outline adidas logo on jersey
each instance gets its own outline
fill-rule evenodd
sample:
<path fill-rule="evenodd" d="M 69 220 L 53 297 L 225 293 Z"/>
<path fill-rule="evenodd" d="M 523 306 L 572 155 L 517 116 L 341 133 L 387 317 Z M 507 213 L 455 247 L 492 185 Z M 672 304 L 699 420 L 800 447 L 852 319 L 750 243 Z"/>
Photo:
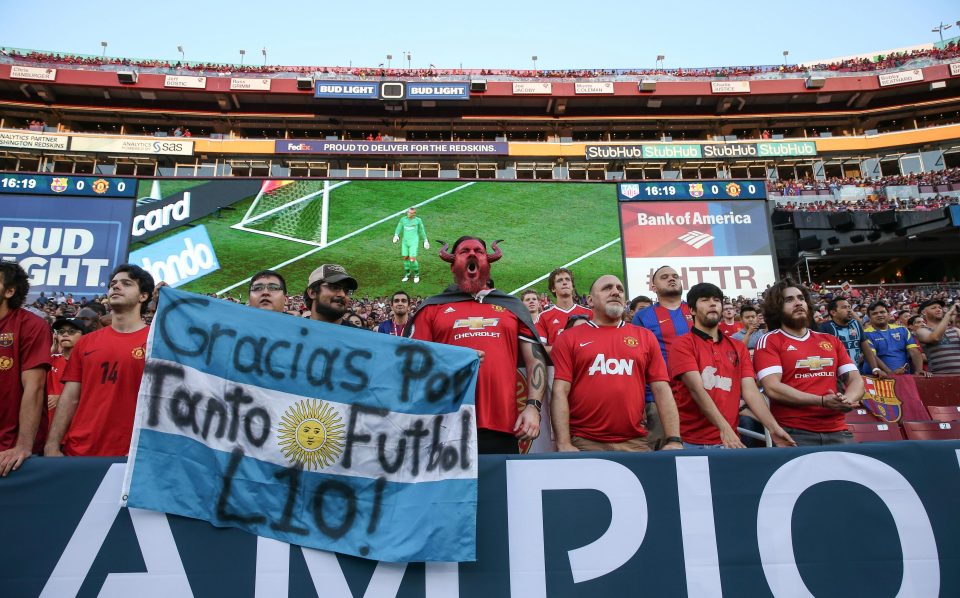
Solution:
<path fill-rule="evenodd" d="M 788 345 L 787 349 L 785 350 L 790 351 L 797 351 L 798 349 L 792 345 Z"/>
<path fill-rule="evenodd" d="M 456 310 L 452 307 L 448 307 L 443 313 L 447 314 L 448 313 L 454 313 Z"/>
<path fill-rule="evenodd" d="M 632 375 L 634 363 L 634 359 L 606 359 L 603 353 L 597 355 L 593 363 L 588 372 L 591 377 L 597 373 L 607 375 Z"/>
<path fill-rule="evenodd" d="M 552 322 L 554 324 L 559 324 L 560 322 L 559 320 L 555 318 Z"/>

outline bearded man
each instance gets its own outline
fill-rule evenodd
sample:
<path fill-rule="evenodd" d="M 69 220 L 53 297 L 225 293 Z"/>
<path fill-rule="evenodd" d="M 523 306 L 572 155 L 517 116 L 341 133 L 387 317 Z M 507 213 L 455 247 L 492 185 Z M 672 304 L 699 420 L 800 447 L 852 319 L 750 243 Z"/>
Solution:
<path fill-rule="evenodd" d="M 415 339 L 437 342 L 474 349 L 481 357 L 476 390 L 476 403 L 478 434 L 478 451 L 482 454 L 518 454 L 518 441 L 528 441 L 536 438 L 540 431 L 540 414 L 546 381 L 547 356 L 529 312 L 519 299 L 487 286 L 490 276 L 490 264 L 503 257 L 497 241 L 492 244 L 493 253 L 488 255 L 485 241 L 476 237 L 462 236 L 453 244 L 453 254 L 448 253 L 448 244 L 441 241 L 440 257 L 450 263 L 455 282 L 438 295 L 426 298 L 412 320 L 408 335 Z M 524 410 L 517 416 L 516 368 L 519 362 L 526 368 L 528 381 L 527 401 Z"/>

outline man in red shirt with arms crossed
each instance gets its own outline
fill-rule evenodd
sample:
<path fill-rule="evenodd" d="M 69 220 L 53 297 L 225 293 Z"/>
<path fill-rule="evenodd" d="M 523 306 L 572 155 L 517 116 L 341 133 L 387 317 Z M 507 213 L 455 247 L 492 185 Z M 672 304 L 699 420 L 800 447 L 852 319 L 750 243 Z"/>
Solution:
<path fill-rule="evenodd" d="M 556 368 L 551 398 L 552 420 L 559 451 L 598 450 L 613 450 L 643 452 L 652 450 L 646 441 L 647 430 L 644 425 L 645 385 L 649 384 L 656 402 L 666 436 L 662 450 L 682 449 L 676 406 L 668 384 L 667 372 L 656 337 L 648 330 L 624 323 L 621 318 L 626 307 L 623 283 L 614 275 L 604 275 L 591 286 L 589 301 L 593 309 L 592 322 L 566 330 L 558 339 L 551 356 Z"/>
<path fill-rule="evenodd" d="M 853 443 L 853 436 L 846 428 L 844 413 L 857 406 L 864 393 L 863 381 L 841 341 L 837 337 L 812 330 L 813 306 L 809 290 L 786 278 L 764 292 L 763 310 L 765 319 L 771 331 L 759 339 L 754 355 L 754 366 L 765 393 L 770 400 L 772 414 L 799 446 L 814 446 Z M 838 378 L 843 384 L 844 392 L 837 394 Z"/>
<path fill-rule="evenodd" d="M 123 456 L 128 454 L 138 392 L 144 369 L 146 344 L 149 328 L 141 318 L 154 292 L 154 281 L 150 274 L 138 266 L 125 264 L 118 267 L 110 278 L 108 298 L 112 311 L 111 326 L 82 337 L 76 344 L 61 380 L 65 383 L 45 447 L 46 456 Z"/>
<path fill-rule="evenodd" d="M 0 260 L 0 476 L 4 476 L 20 467 L 22 463 L 42 446 L 47 421 L 46 416 L 45 378 L 51 362 L 52 335 L 49 327 L 44 319 L 22 308 L 29 290 L 28 274 L 17 263 Z"/>
<path fill-rule="evenodd" d="M 674 340 L 669 355 L 669 370 L 680 419 L 680 433 L 685 448 L 745 448 L 736 430 L 741 396 L 760 422 L 769 430 L 777 446 L 795 446 L 794 442 L 773 418 L 755 383 L 754 372 L 746 346 L 741 342 L 733 340 L 722 333 L 719 326 L 722 291 L 712 283 L 698 283 L 687 292 L 687 301 L 694 318 L 694 330 Z"/>
<path fill-rule="evenodd" d="M 478 452 L 482 454 L 519 454 L 519 441 L 534 440 L 540 433 L 540 414 L 546 383 L 546 352 L 541 344 L 529 312 L 520 299 L 486 287 L 490 277 L 490 263 L 500 259 L 502 254 L 495 241 L 492 246 L 494 253 L 488 255 L 485 242 L 475 237 L 463 236 L 454 243 L 453 254 L 447 252 L 448 245 L 442 241 L 441 258 L 449 262 L 456 282 L 439 295 L 428 297 L 415 314 L 409 334 L 412 338 L 471 348 L 479 352 L 481 360 L 475 394 L 478 432 Z M 518 355 L 526 368 L 528 384 L 526 405 L 518 417 L 516 395 Z"/>

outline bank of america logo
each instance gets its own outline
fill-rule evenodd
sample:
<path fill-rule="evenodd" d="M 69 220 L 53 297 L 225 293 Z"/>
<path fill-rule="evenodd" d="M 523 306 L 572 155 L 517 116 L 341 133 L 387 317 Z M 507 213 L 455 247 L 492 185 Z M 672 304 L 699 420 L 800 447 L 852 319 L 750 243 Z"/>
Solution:
<path fill-rule="evenodd" d="M 706 233 L 697 231 L 690 231 L 677 238 L 694 248 L 698 249 L 716 238 Z"/>

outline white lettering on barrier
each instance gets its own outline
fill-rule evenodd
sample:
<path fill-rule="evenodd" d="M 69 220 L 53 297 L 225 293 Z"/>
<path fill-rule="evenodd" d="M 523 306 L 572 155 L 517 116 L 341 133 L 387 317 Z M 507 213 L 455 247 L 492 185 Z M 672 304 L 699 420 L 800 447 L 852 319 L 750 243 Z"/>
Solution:
<path fill-rule="evenodd" d="M 99 593 L 100 598 L 136 596 L 146 598 L 165 598 L 171 596 L 193 596 L 192 591 L 166 516 L 162 513 L 129 508 L 134 531 L 147 569 L 145 573 L 109 573 Z M 120 510 L 118 498 L 120 494 L 125 468 L 124 464 L 112 464 L 108 470 L 40 594 L 40 598 L 62 598 L 78 594 Z"/>
<path fill-rule="evenodd" d="M 916 491 L 900 473 L 888 465 L 871 457 L 851 453 L 830 451 L 807 454 L 785 463 L 769 479 L 760 498 L 757 516 L 757 533 L 760 557 L 766 578 L 774 597 L 813 597 L 803 580 L 795 560 L 792 532 L 792 514 L 801 494 L 810 487 L 823 482 L 844 481 L 862 485 L 883 499 L 892 516 L 901 542 L 903 574 L 898 596 L 933 597 L 940 595 L 940 568 L 937 546 L 928 515 Z"/>
<path fill-rule="evenodd" d="M 134 217 L 133 221 L 132 232 L 133 236 L 141 236 L 145 234 L 159 229 L 170 224 L 172 221 L 182 221 L 187 220 L 190 216 L 190 209 L 191 195 L 189 191 L 183 193 L 183 198 L 175 203 L 169 204 Z"/>
<path fill-rule="evenodd" d="M 545 490 L 591 489 L 603 493 L 611 503 L 611 520 L 609 526 L 602 536 L 590 544 L 569 551 L 568 555 L 574 584 L 601 577 L 617 569 L 630 560 L 644 540 L 648 521 L 647 501 L 642 485 L 630 469 L 614 461 L 586 458 L 585 459 L 519 460 L 506 462 L 510 577 L 511 596 L 530 598 L 547 598 L 546 581 L 542 495 Z"/>
<path fill-rule="evenodd" d="M 677 481 L 687 592 L 689 598 L 721 597 L 722 593 L 717 542 L 713 512 L 712 492 L 708 457 L 678 457 L 675 462 L 677 474 Z"/>
<path fill-rule="evenodd" d="M 290 545 L 273 539 L 258 537 L 257 542 L 255 589 L 254 598 L 289 597 L 289 581 Z M 319 596 L 334 598 L 354 598 L 335 553 L 300 547 L 313 585 Z M 425 566 L 425 598 L 457 598 L 459 594 L 459 571 L 457 563 L 427 562 Z M 408 564 L 378 562 L 364 593 L 364 598 L 381 598 L 396 597 Z"/>
<path fill-rule="evenodd" d="M 72 257 L 85 255 L 94 248 L 94 236 L 92 232 L 82 228 L 36 227 L 32 228 L 13 226 L 4 226 L 0 232 L 0 259 L 16 258 L 30 277 L 31 286 L 50 285 L 72 287 L 77 285 L 85 268 L 84 286 L 97 286 L 102 269 L 109 265 L 109 260 L 105 259 Z M 19 257 L 29 252 L 34 255 L 28 257 Z M 58 257 L 45 258 L 58 254 Z"/>

